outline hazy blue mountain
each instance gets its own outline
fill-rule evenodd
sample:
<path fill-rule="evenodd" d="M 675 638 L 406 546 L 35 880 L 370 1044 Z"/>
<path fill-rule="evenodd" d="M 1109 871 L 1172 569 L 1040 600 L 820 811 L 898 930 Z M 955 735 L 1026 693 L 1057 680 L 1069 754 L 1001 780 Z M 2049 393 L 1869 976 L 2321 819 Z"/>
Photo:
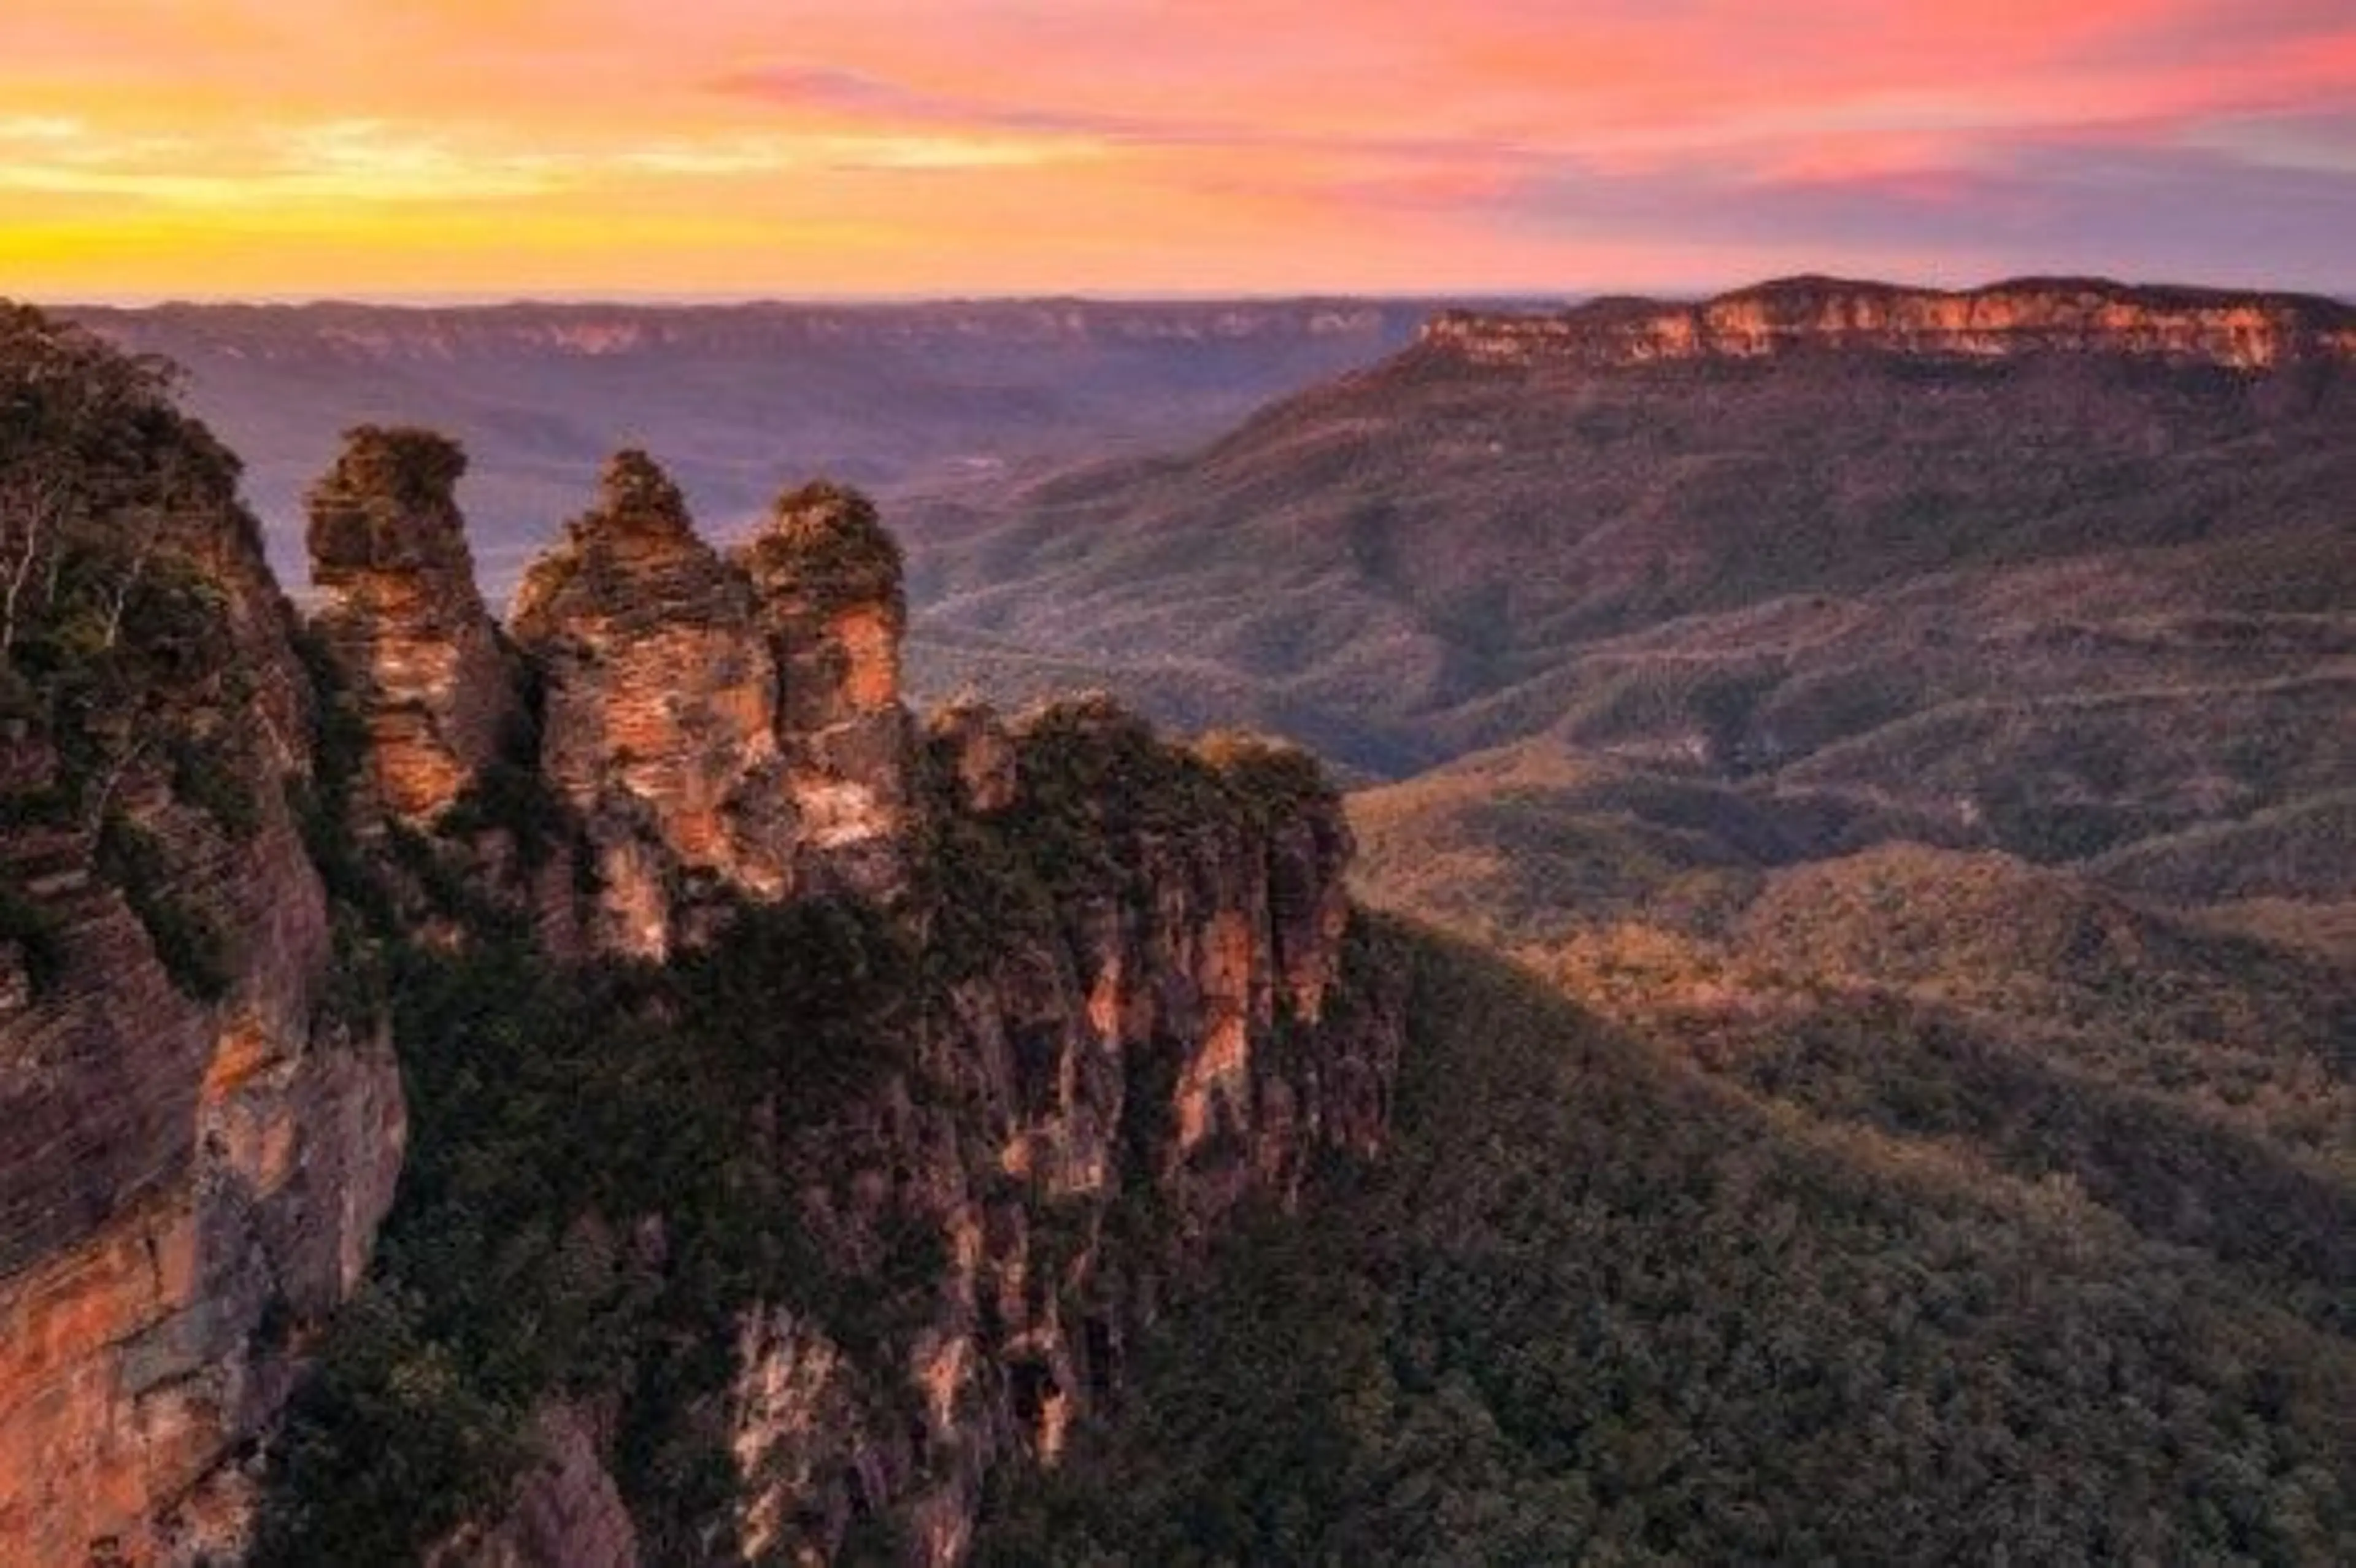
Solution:
<path fill-rule="evenodd" d="M 620 444 L 644 445 L 675 471 L 708 528 L 725 537 L 759 511 L 782 485 L 822 473 L 891 497 L 918 488 L 982 489 L 1049 465 L 1185 443 L 1215 433 L 1260 402 L 1378 358 L 1406 343 L 1433 306 L 1412 301 L 1295 300 L 1154 303 L 1041 300 L 851 305 L 753 304 L 691 306 L 524 304 L 480 308 L 402 308 L 358 304 L 195 305 L 70 313 L 126 348 L 169 357 L 189 371 L 186 400 L 248 463 L 247 492 L 268 525 L 275 566 L 300 585 L 300 496 L 333 456 L 340 431 L 361 422 L 427 423 L 461 440 L 474 460 L 463 494 L 487 590 L 502 599 L 529 556 L 584 504 L 599 459 Z"/>

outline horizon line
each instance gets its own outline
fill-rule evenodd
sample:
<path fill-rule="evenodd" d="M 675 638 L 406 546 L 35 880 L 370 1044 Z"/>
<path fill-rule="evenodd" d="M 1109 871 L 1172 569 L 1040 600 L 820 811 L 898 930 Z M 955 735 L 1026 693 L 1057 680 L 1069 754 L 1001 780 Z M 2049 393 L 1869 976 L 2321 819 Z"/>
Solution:
<path fill-rule="evenodd" d="M 143 313 L 209 309 L 471 311 L 530 308 L 718 309 L 785 308 L 888 309 L 921 306 L 1059 304 L 1113 306 L 1323 304 L 1424 305 L 1449 304 L 1570 304 L 1613 296 L 1689 303 L 1778 283 L 1808 279 L 1956 294 L 2029 282 L 2090 282 L 2135 290 L 2190 290 L 2222 293 L 2304 295 L 2356 306 L 2356 282 L 2336 288 L 2304 288 L 2278 283 L 2220 283 L 2180 278 L 2131 278 L 2079 272 L 2019 272 L 1961 285 L 1809 270 L 1697 288 L 1629 283 L 1439 288 L 1414 291 L 1330 289 L 1151 290 L 1055 289 L 994 292 L 815 292 L 804 293 L 680 291 L 549 292 L 466 291 L 379 293 L 126 294 L 66 299 L 0 294 L 47 311 Z"/>

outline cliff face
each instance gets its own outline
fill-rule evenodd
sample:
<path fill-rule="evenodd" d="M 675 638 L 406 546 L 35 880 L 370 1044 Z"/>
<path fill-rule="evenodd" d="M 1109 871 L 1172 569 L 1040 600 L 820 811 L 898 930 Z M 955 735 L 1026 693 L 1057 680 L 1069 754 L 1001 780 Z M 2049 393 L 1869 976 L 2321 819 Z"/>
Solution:
<path fill-rule="evenodd" d="M 840 891 L 887 898 L 899 884 L 908 721 L 899 703 L 899 645 L 905 620 L 899 554 L 863 496 L 822 485 L 788 495 L 746 546 L 725 560 L 695 536 L 676 486 L 641 453 L 625 453 L 609 466 L 600 504 L 529 571 L 513 613 L 515 635 L 545 683 L 541 770 L 553 791 L 586 823 L 595 891 L 587 926 L 592 949 L 658 957 L 706 933 L 722 902 Z"/>
<path fill-rule="evenodd" d="M 461 517 L 452 492 L 466 461 L 455 444 L 431 432 L 363 427 L 348 433 L 343 453 L 309 496 L 309 548 L 319 603 L 313 622 L 347 675 L 369 739 L 367 759 L 382 808 L 412 827 L 430 822 L 450 806 L 492 760 L 515 713 L 514 681 L 497 631 L 477 590 Z"/>
<path fill-rule="evenodd" d="M 904 764 L 910 739 L 900 700 L 899 649 L 906 621 L 900 552 L 863 496 L 818 484 L 780 497 L 768 522 L 735 556 L 756 592 L 758 624 L 768 644 L 779 680 L 774 722 L 813 881 L 873 893 L 887 892 L 898 880 L 897 844 L 906 812 Z"/>
<path fill-rule="evenodd" d="M 693 930 L 712 896 L 728 889 L 772 901 L 790 890 L 797 828 L 773 728 L 776 668 L 755 625 L 751 586 L 693 532 L 678 490 L 642 453 L 624 453 L 608 464 L 598 506 L 571 525 L 566 539 L 528 571 L 511 617 L 517 641 L 543 674 L 545 696 L 541 765 L 548 784 L 585 823 L 596 886 L 587 932 L 595 949 L 659 958 Z"/>
<path fill-rule="evenodd" d="M 2311 361 L 2356 360 L 2356 310 L 2321 297 L 2131 287 L 2097 280 L 2021 279 L 1963 293 L 1807 277 L 1763 284 L 1690 305 L 1636 299 L 1601 299 L 1551 317 L 1448 312 L 1427 325 L 1421 342 L 1437 352 L 1487 365 L 1566 364 L 1606 368 L 1697 360 L 1740 360 L 1826 353 L 1878 353 L 1933 358 L 1989 360 L 2047 353 L 2111 354 L 2254 371 Z"/>
<path fill-rule="evenodd" d="M 243 1456 L 269 1429 L 294 1376 L 296 1347 L 359 1281 L 402 1159 L 404 1110 L 391 1053 L 375 1029 L 328 1008 L 329 927 L 325 898 L 288 800 L 310 775 L 313 694 L 291 642 L 294 624 L 262 559 L 256 528 L 235 502 L 231 462 L 121 366 L 90 358 L 74 374 L 119 398 L 103 416 L 112 443 L 81 446 L 62 416 L 34 450 L 0 453 L 0 485 L 30 470 L 73 480 L 80 500 L 34 542 L 62 568 L 21 597 L 0 679 L 0 1563 L 187 1563 L 236 1551 L 251 1515 Z M 74 347 L 61 338 L 0 355 L 0 379 L 55 367 Z"/>
<path fill-rule="evenodd" d="M 359 430 L 313 497 L 321 619 L 307 638 L 270 578 L 230 459 L 133 368 L 120 414 L 149 444 L 65 428 L 34 454 L 154 453 L 92 476 L 28 548 L 59 552 L 0 634 L 0 1565 L 399 1560 L 564 1568 L 707 1556 L 960 1558 L 994 1466 L 1056 1462 L 1119 1386 L 1128 1346 L 1243 1206 L 1291 1203 L 1321 1156 L 1379 1144 L 1400 1035 L 1398 996 L 1357 949 L 1341 879 L 1351 848 L 1336 798 L 1304 756 L 1251 742 L 1174 748 L 1105 701 L 1066 703 L 1012 725 L 966 707 L 918 734 L 899 700 L 900 556 L 863 497 L 823 485 L 794 493 L 733 558 L 696 539 L 674 486 L 639 453 L 615 459 L 597 503 L 527 580 L 508 645 L 482 610 L 453 496 L 457 449 L 423 432 Z M 392 1204 L 410 1137 L 402 1082 L 418 1093 L 418 1172 Z"/>
<path fill-rule="evenodd" d="M 1126 1347 L 1241 1204 L 1290 1204 L 1322 1151 L 1370 1153 L 1381 1141 L 1399 1035 L 1398 999 L 1376 975 L 1344 972 L 1351 923 L 1342 879 L 1352 848 L 1337 800 L 1305 756 L 1241 741 L 1184 752 L 1102 699 L 1063 704 L 1012 725 L 974 706 L 942 714 L 920 739 L 899 700 L 900 556 L 863 496 L 826 485 L 789 493 L 748 543 L 723 560 L 695 537 L 674 489 L 648 460 L 627 453 L 610 464 L 600 501 L 529 574 L 512 626 L 541 695 L 540 774 L 586 848 L 584 954 L 758 966 L 729 933 L 751 911 L 847 898 L 914 942 L 915 965 L 889 980 L 891 1040 L 840 1047 L 895 1061 L 853 1094 L 804 1080 L 847 1071 L 818 1059 L 777 1084 L 756 1074 L 739 1097 L 744 1179 L 778 1186 L 764 1223 L 797 1236 L 838 1292 L 755 1293 L 729 1307 L 730 1370 L 721 1383 L 648 1419 L 726 1457 L 734 1500 L 716 1515 L 681 1518 L 623 1462 L 612 1423 L 555 1400 L 532 1416 L 545 1458 L 516 1481 L 509 1511 L 465 1525 L 434 1549 L 437 1563 L 637 1562 L 720 1529 L 751 1559 L 826 1557 L 885 1531 L 910 1561 L 956 1562 L 993 1466 L 1056 1461 L 1121 1381 Z M 711 1218 L 663 1208 L 581 1216 L 593 1232 L 677 1238 Z M 828 1029 L 826 1018 L 746 1019 L 785 1001 L 734 1000 L 727 1028 Z M 657 1515 L 649 1540 L 616 1507 L 616 1477 Z M 690 1029 L 704 1004 L 674 997 L 657 1011 Z"/>
<path fill-rule="evenodd" d="M 943 1086 L 812 1133 L 802 1164 L 839 1174 L 805 1193 L 822 1231 L 857 1239 L 896 1213 L 945 1237 L 945 1268 L 922 1294 L 916 1328 L 884 1353 L 849 1354 L 821 1321 L 775 1307 L 746 1315 L 727 1408 L 729 1445 L 744 1488 L 736 1519 L 744 1555 L 828 1556 L 863 1521 L 892 1520 L 907 1561 L 952 1563 L 965 1552 L 986 1476 L 996 1464 L 1058 1462 L 1123 1382 L 1129 1347 L 1242 1205 L 1290 1205 L 1321 1153 L 1372 1153 L 1382 1142 L 1400 1039 L 1400 995 L 1351 947 L 1342 875 L 1352 848 L 1338 802 L 1301 757 L 1256 747 L 1180 752 L 1106 701 L 1084 700 L 1047 709 L 1010 728 L 969 709 L 933 727 L 919 810 L 936 837 L 929 945 L 971 957 L 943 978 L 921 1032 L 919 1081 Z M 987 936 L 954 929 L 976 915 L 960 908 L 1014 845 L 1066 844 L 1080 862 L 1033 861 L 1056 880 L 1050 899 Z M 915 1399 L 917 1420 L 893 1416 L 894 1384 Z"/>

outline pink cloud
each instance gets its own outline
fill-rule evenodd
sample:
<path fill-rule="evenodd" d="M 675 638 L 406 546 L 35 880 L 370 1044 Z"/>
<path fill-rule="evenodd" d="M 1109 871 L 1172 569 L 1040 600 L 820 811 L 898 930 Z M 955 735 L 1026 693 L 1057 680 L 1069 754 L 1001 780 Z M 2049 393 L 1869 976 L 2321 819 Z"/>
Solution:
<path fill-rule="evenodd" d="M 2301 257 L 2356 245 L 2329 182 L 2356 168 L 2356 21 L 2344 0 L 1820 1 L 1805 6 L 1753 0 L 1336 0 L 1277 7 L 1237 0 L 343 0 L 331 14 L 295 0 L 80 0 L 0 11 L 0 102 L 21 117 L 75 116 L 87 138 L 73 153 L 0 146 L 0 178 L 21 227 L 43 225 L 45 265 L 66 266 L 80 242 L 114 269 L 169 272 L 173 257 L 132 255 L 129 225 L 90 225 L 102 164 L 118 189 L 220 195 L 174 234 L 227 279 L 303 251 L 250 240 L 327 219 L 269 205 L 344 188 L 411 201 L 399 242 L 495 287 L 501 251 L 431 206 L 437 178 L 457 197 L 510 170 L 509 238 L 562 248 L 569 277 L 669 269 L 735 285 L 769 265 L 778 286 L 916 286 L 961 256 L 975 279 L 1145 286 L 1171 255 L 1237 278 L 1316 272 L 1337 286 L 1446 268 L 1431 283 L 1528 283 L 1551 266 L 1570 284 L 1606 244 L 1630 258 L 1678 254 L 1698 227 L 1737 275 L 1819 246 L 1826 266 L 1869 234 L 1879 254 L 1919 255 L 1892 229 L 1909 214 L 1981 212 L 2029 253 L 2044 221 L 2056 247 L 2100 248 L 2040 193 L 2103 166 L 2247 192 L 2234 210 Z M 1585 192 L 1610 218 L 1589 232 L 1515 226 L 1532 192 Z M 2107 197 L 2104 222 L 2175 265 L 2210 254 Z M 323 124 L 375 126 L 334 143 L 340 162 L 318 160 Z M 1934 244 L 1956 254 L 1973 231 L 1961 220 Z"/>

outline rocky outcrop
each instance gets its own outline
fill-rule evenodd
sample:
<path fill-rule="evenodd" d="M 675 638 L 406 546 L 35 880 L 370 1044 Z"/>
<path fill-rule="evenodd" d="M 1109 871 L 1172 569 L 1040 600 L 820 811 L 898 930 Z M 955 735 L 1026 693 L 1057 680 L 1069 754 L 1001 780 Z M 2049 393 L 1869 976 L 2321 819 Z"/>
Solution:
<path fill-rule="evenodd" d="M 676 487 L 643 453 L 623 453 L 608 466 L 602 498 L 527 575 L 514 609 L 513 632 L 545 694 L 540 769 L 551 788 L 585 824 L 591 908 L 585 924 L 589 949 L 657 957 L 702 939 L 735 898 L 759 902 L 839 891 L 887 901 L 903 888 L 909 721 L 899 698 L 899 651 L 906 617 L 899 552 L 863 496 L 823 484 L 787 493 L 747 544 L 724 559 L 696 536 Z"/>
<path fill-rule="evenodd" d="M 319 601 L 313 623 L 342 668 L 369 735 L 368 763 L 379 804 L 396 819 L 412 826 L 428 824 L 447 809 L 491 762 L 519 714 L 513 671 L 477 587 L 462 518 L 452 493 L 466 460 L 455 444 L 432 432 L 365 426 L 348 432 L 343 452 L 308 496 L 310 568 Z"/>
<path fill-rule="evenodd" d="M 1812 354 L 1871 353 L 1981 362 L 2036 354 L 2104 354 L 2254 371 L 2308 362 L 2356 361 L 2356 309 L 2319 296 L 2126 286 L 2101 280 L 2023 279 L 1958 293 L 1824 278 L 1802 278 L 1765 283 L 1694 304 L 1621 298 L 1596 300 L 1556 315 L 1509 315 L 1462 311 L 1443 313 L 1426 326 L 1420 341 L 1430 351 L 1484 365 L 1572 365 L 1601 368 L 1702 360 L 1751 360 Z"/>
<path fill-rule="evenodd" d="M 1255 742 L 1175 751 L 1105 699 L 1053 706 L 1008 729 L 975 708 L 956 711 L 932 727 L 924 813 L 979 858 L 995 842 L 1087 841 L 1095 869 L 1056 890 L 1044 920 L 982 944 L 989 955 L 946 987 L 921 1052 L 947 1095 L 885 1106 L 860 1129 L 826 1128 L 809 1163 L 838 1173 L 824 1225 L 857 1236 L 862 1203 L 938 1232 L 945 1261 L 918 1328 L 887 1365 L 862 1364 L 814 1324 L 773 1309 L 746 1319 L 728 1432 L 744 1488 L 740 1520 L 747 1555 L 783 1546 L 790 1558 L 830 1555 L 862 1521 L 887 1518 L 908 1561 L 949 1564 L 964 1553 L 987 1472 L 997 1464 L 1058 1462 L 1123 1380 L 1126 1350 L 1243 1204 L 1291 1205 L 1322 1152 L 1371 1153 L 1382 1143 L 1401 1038 L 1402 997 L 1393 978 L 1347 960 L 1352 934 L 1343 880 L 1352 845 L 1338 801 L 1300 753 Z M 930 945 L 963 954 L 948 901 L 973 895 L 949 847 Z M 889 1414 L 913 1396 L 917 1421 Z"/>
<path fill-rule="evenodd" d="M 718 904 L 732 893 L 772 902 L 790 891 L 800 833 L 776 733 L 776 665 L 755 624 L 752 585 L 694 533 L 679 490 L 644 453 L 625 451 L 608 464 L 597 506 L 570 525 L 565 539 L 529 570 L 510 617 L 516 641 L 539 669 L 545 695 L 540 765 L 548 785 L 584 822 L 594 883 L 588 941 L 596 950 L 659 958 L 708 925 Z"/>
<path fill-rule="evenodd" d="M 327 992 L 331 939 L 326 901 L 283 784 L 301 793 L 311 772 L 312 692 L 293 646 L 294 620 L 262 560 L 258 535 L 199 433 L 156 414 L 142 430 L 159 470 L 183 485 L 167 508 L 76 517 L 82 567 L 119 581 L 125 613 L 108 644 L 75 643 L 62 596 L 54 624 L 22 628 L 47 657 L 0 676 L 0 720 L 10 752 L 0 811 L 0 1563 L 188 1563 L 233 1556 L 251 1522 L 252 1484 L 243 1467 L 288 1395 L 303 1340 L 357 1285 L 391 1196 L 403 1146 L 403 1103 L 391 1051 L 369 1019 L 339 1016 Z"/>
<path fill-rule="evenodd" d="M 900 701 L 900 646 L 906 623 L 901 554 L 866 496 L 821 482 L 779 496 L 768 521 L 734 557 L 755 588 L 760 624 L 778 672 L 776 731 L 812 886 L 840 886 L 873 895 L 892 891 L 900 883 L 900 842 L 905 824 L 908 722 Z"/>
<path fill-rule="evenodd" d="M 901 556 L 863 496 L 824 484 L 787 493 L 747 542 L 723 559 L 696 537 L 675 486 L 641 453 L 613 460 L 599 501 L 529 573 L 511 618 L 514 639 L 541 700 L 539 775 L 584 846 L 585 951 L 660 959 L 712 939 L 744 906 L 846 894 L 915 931 L 926 964 L 904 978 L 916 1068 L 816 1121 L 787 1103 L 747 1109 L 781 1141 L 771 1157 L 801 1191 L 784 1224 L 876 1295 L 847 1319 L 800 1301 L 755 1301 L 737 1318 L 734 1376 L 698 1421 L 738 1475 L 733 1528 L 747 1558 L 804 1560 L 871 1546 L 886 1520 L 903 1555 L 947 1564 L 965 1552 L 986 1475 L 1001 1463 L 1055 1463 L 1120 1379 L 1125 1349 L 1240 1204 L 1291 1202 L 1322 1150 L 1371 1152 L 1382 1139 L 1399 1040 L 1398 998 L 1378 976 L 1346 975 L 1348 835 L 1336 797 L 1304 755 L 1256 741 L 1174 749 L 1104 699 L 1063 703 L 1011 725 L 975 704 L 945 710 L 918 741 L 900 699 Z M 594 1456 L 610 1447 L 577 1423 L 547 1437 L 509 1511 L 444 1541 L 438 1561 L 555 1564 L 592 1552 L 627 1562 Z M 676 1215 L 608 1216 L 663 1232 Z"/>
<path fill-rule="evenodd" d="M 744 1095 L 704 1124 L 752 1211 L 666 1212 L 673 1188 L 567 1231 L 638 1238 L 615 1288 L 680 1296 L 659 1349 L 682 1365 L 673 1408 L 646 1408 L 642 1343 L 600 1347 L 625 1373 L 529 1386 L 499 1417 L 506 1505 L 438 1533 L 430 1563 L 620 1567 L 733 1541 L 748 1559 L 961 1559 L 993 1467 L 1059 1461 L 1119 1385 L 1128 1348 L 1244 1205 L 1292 1203 L 1320 1156 L 1379 1144 L 1400 1040 L 1398 995 L 1361 959 L 1342 885 L 1351 846 L 1336 798 L 1305 756 L 1255 741 L 1174 748 L 1104 699 L 1063 703 L 1011 724 L 974 705 L 947 711 L 920 737 L 900 700 L 901 558 L 863 497 L 826 485 L 794 491 L 733 557 L 696 538 L 676 487 L 639 453 L 613 460 L 597 503 L 530 572 L 504 643 L 475 593 L 452 488 L 464 460 L 438 436 L 359 430 L 313 499 L 326 671 L 313 668 L 221 464 L 209 513 L 161 507 L 180 532 L 123 558 L 172 585 L 98 673 L 110 699 L 71 706 L 1 678 L 0 930 L 0 1563 L 190 1564 L 245 1552 L 273 1429 L 327 1320 L 360 1284 L 400 1171 L 406 1125 L 377 985 L 442 947 L 484 946 L 532 976 L 610 955 L 655 960 L 743 936 L 717 963 L 616 966 L 641 1045 L 691 1028 L 716 970 L 782 956 L 762 933 L 856 927 L 851 964 L 892 968 L 880 1014 L 834 1018 L 831 971 L 773 994 L 787 1020 L 695 1046 Z M 648 1435 L 734 1470 L 734 1499 L 650 1498 L 626 1459 Z M 757 1285 L 695 1276 L 723 1220 Z M 838 1033 L 876 1059 L 837 1072 Z M 439 1342 L 420 1364 L 459 1376 Z"/>
<path fill-rule="evenodd" d="M 918 961 L 894 980 L 898 1064 L 815 1112 L 798 1075 L 744 1107 L 754 1138 L 741 1155 L 778 1176 L 773 1241 L 813 1260 L 785 1288 L 730 1308 L 725 1378 L 672 1411 L 672 1447 L 709 1453 L 734 1472 L 734 1498 L 718 1516 L 642 1518 L 637 1540 L 655 1557 L 722 1531 L 745 1561 L 958 1563 L 968 1554 L 990 1476 L 1004 1467 L 1057 1464 L 1092 1439 L 1091 1418 L 1119 1399 L 1130 1356 L 1171 1296 L 1193 1287 L 1207 1249 L 1249 1209 L 1292 1206 L 1320 1160 L 1382 1145 L 1402 1039 L 1403 983 L 1374 956 L 1342 891 L 1352 844 L 1338 799 L 1307 757 L 1279 745 L 1233 741 L 1175 748 L 1104 699 L 1055 704 L 1011 724 L 970 705 L 935 720 L 908 775 L 900 853 L 907 882 L 888 918 L 910 926 Z M 616 1549 L 601 1464 L 616 1460 L 612 1433 L 580 1424 L 518 1484 L 510 1509 L 444 1542 L 436 1563 L 562 1565 Z M 693 1215 L 611 1215 L 660 1253 Z"/>

